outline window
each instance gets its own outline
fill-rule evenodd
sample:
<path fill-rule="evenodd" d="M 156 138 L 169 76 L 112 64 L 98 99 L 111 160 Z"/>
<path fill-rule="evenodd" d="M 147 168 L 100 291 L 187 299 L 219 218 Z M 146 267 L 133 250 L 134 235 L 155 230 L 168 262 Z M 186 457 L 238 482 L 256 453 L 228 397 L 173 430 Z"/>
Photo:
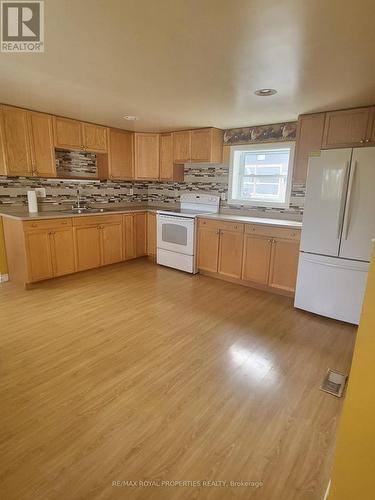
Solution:
<path fill-rule="evenodd" d="M 229 185 L 229 203 L 235 204 L 281 208 L 289 207 L 294 148 L 294 143 L 275 143 L 244 146 L 232 146 L 231 155 Z"/>

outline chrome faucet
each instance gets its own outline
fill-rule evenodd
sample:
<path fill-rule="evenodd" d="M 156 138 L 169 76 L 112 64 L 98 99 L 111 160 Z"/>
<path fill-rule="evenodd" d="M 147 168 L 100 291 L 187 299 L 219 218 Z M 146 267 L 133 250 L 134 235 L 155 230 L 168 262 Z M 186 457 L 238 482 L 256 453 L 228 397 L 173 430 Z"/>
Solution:
<path fill-rule="evenodd" d="M 83 210 L 87 209 L 87 207 L 86 203 L 81 204 L 80 189 L 77 189 L 76 194 L 77 192 L 77 198 L 76 203 L 72 205 L 72 210 L 82 211 Z"/>

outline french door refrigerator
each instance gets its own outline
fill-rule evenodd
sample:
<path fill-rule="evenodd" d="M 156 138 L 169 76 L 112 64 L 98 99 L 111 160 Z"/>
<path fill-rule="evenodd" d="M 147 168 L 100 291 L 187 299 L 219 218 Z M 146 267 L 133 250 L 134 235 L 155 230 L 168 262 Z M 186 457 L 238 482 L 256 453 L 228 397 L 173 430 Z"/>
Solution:
<path fill-rule="evenodd" d="M 368 270 L 372 249 L 372 241 L 375 236 L 375 148 L 367 147 L 351 149 L 323 150 L 319 156 L 309 158 L 309 165 L 302 231 L 295 301 L 295 307 L 325 316 L 356 324 L 359 323 Z"/>

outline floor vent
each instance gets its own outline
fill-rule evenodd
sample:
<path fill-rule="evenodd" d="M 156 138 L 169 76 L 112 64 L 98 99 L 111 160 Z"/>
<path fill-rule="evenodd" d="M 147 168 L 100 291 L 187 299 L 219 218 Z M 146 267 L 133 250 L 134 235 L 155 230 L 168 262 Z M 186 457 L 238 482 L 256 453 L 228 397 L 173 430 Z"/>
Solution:
<path fill-rule="evenodd" d="M 326 375 L 320 388 L 323 391 L 333 395 L 337 397 L 341 397 L 347 380 L 347 375 L 331 369 L 329 369 Z"/>

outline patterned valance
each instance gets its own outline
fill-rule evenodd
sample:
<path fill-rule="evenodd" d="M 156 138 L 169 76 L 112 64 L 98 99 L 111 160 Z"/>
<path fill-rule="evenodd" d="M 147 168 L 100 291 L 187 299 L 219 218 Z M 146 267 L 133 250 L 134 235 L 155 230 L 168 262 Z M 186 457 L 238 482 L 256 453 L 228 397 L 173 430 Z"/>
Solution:
<path fill-rule="evenodd" d="M 283 123 L 276 124 L 255 126 L 249 127 L 229 129 L 225 130 L 224 137 L 224 144 L 229 145 L 233 145 L 255 143 L 286 141 L 295 141 L 296 138 L 297 122 L 289 122 Z"/>

